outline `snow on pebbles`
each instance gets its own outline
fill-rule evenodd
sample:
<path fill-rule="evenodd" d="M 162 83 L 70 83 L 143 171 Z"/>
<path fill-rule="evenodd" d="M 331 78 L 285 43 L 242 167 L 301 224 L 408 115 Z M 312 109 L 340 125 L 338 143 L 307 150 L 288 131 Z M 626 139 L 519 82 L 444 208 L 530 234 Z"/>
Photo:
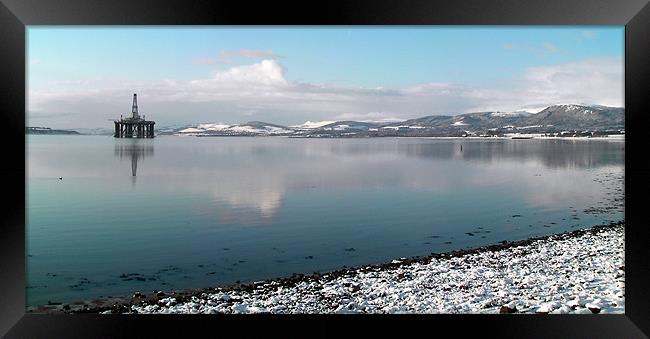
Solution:
<path fill-rule="evenodd" d="M 369 266 L 294 279 L 294 283 L 278 281 L 257 282 L 240 289 L 223 289 L 215 288 L 178 300 L 173 297 L 167 297 L 145 304 L 134 304 L 127 313 L 553 313 L 591 314 L 596 313 L 624 313 L 624 226 L 620 225 L 598 227 L 534 240 L 485 247 L 477 250 L 433 255 L 425 258 L 399 259 L 387 264 Z"/>

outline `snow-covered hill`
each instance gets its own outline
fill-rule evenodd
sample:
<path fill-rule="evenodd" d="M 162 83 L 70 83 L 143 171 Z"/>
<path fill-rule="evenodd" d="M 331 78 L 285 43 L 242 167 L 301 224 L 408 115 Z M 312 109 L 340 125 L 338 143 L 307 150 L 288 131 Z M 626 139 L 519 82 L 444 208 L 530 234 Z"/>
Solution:
<path fill-rule="evenodd" d="M 211 135 L 282 135 L 291 134 L 295 131 L 284 126 L 261 122 L 249 122 L 242 124 L 205 123 L 196 126 L 181 129 L 173 132 L 176 135 L 208 136 Z"/>
<path fill-rule="evenodd" d="M 553 105 L 537 113 L 530 113 L 521 111 L 509 112 L 480 112 L 455 115 L 434 115 L 397 122 L 328 121 L 311 122 L 307 121 L 300 125 L 286 126 L 256 121 L 240 124 L 204 123 L 193 126 L 186 126 L 163 132 L 161 134 L 204 136 L 264 136 L 273 135 L 303 137 L 406 136 L 455 136 L 473 134 L 483 135 L 487 133 L 491 135 L 516 132 L 537 133 L 567 131 L 599 131 L 624 129 L 624 108 L 593 105 Z"/>

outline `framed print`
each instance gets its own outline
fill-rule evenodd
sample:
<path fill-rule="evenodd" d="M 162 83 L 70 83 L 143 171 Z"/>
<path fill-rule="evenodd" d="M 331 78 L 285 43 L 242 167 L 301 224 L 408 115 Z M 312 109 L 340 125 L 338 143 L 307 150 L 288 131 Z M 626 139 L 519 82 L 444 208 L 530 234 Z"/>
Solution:
<path fill-rule="evenodd" d="M 3 28 L 2 90 L 7 158 L 3 166 L 7 199 L 3 221 L 1 281 L 2 331 L 9 337 L 148 336 L 167 331 L 168 320 L 178 334 L 207 325 L 274 332 L 293 328 L 287 322 L 297 319 L 313 329 L 332 318 L 364 332 L 398 320 L 403 327 L 442 326 L 462 333 L 525 336 L 645 337 L 649 333 L 646 282 L 648 248 L 642 209 L 647 170 L 644 141 L 650 7 L 643 1 L 523 1 L 446 3 L 421 1 L 399 4 L 388 1 L 331 2 L 306 5 L 184 2 L 20 1 L 3 1 L 0 12 Z"/>

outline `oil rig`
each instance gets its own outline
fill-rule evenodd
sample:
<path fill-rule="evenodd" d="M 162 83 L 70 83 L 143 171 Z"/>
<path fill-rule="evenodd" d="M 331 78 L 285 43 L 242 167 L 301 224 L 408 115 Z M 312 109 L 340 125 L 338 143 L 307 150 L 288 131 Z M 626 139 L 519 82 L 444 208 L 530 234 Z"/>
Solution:
<path fill-rule="evenodd" d="M 132 116 L 125 118 L 120 117 L 120 120 L 114 121 L 115 125 L 115 130 L 114 137 L 119 138 L 154 138 L 154 121 L 146 121 L 144 114 L 141 118 L 138 113 L 137 98 L 137 94 L 133 94 Z"/>

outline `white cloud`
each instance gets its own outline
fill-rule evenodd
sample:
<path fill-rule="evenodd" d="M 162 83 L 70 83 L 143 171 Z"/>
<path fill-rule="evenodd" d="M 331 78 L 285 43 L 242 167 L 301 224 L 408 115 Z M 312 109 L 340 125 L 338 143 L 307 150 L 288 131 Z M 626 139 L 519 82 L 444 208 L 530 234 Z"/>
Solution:
<path fill-rule="evenodd" d="M 524 110 L 535 112 L 553 104 L 574 103 L 597 104 L 609 106 L 624 106 L 623 60 L 619 58 L 599 58 L 557 65 L 534 67 L 529 68 L 523 75 L 515 80 L 511 88 L 479 88 L 471 90 L 468 95 L 481 103 L 471 108 L 476 111 L 483 111 L 500 110 L 505 111 Z"/>
<path fill-rule="evenodd" d="M 259 63 L 243 66 L 234 67 L 224 72 L 216 72 L 213 80 L 219 82 L 245 82 L 269 85 L 287 85 L 288 83 L 284 76 L 285 71 L 282 65 L 280 65 L 276 60 L 264 60 Z"/>
<path fill-rule="evenodd" d="M 399 118 L 395 117 L 400 114 L 396 112 L 369 112 L 367 113 L 345 113 L 335 116 L 334 119 L 339 121 L 346 120 L 351 120 L 365 122 L 394 122 L 404 120 L 404 118 Z"/>
<path fill-rule="evenodd" d="M 530 96 L 541 102 L 569 102 L 598 103 L 611 106 L 623 106 L 624 92 L 623 76 L 624 72 L 623 60 L 618 58 L 606 58 L 604 59 L 594 59 L 558 65 L 530 68 L 525 75 L 524 78 L 530 86 L 527 92 Z"/>
<path fill-rule="evenodd" d="M 237 51 L 220 51 L 216 59 L 207 58 L 197 59 L 192 62 L 199 64 L 230 64 L 234 62 L 239 59 L 257 59 L 261 58 L 272 59 L 278 59 L 284 57 L 277 54 L 270 50 L 241 49 Z"/>
<path fill-rule="evenodd" d="M 451 94 L 454 89 L 454 86 L 444 83 L 426 83 L 424 84 L 420 84 L 407 87 L 402 90 L 403 93 L 414 95 L 430 95 L 434 94 L 443 95 L 447 95 Z"/>
<path fill-rule="evenodd" d="M 556 103 L 581 103 L 623 106 L 623 61 L 619 58 L 585 60 L 566 64 L 532 67 L 506 85 L 475 87 L 436 82 L 412 85 L 400 88 L 383 88 L 339 87 L 289 81 L 286 76 L 287 71 L 278 60 L 269 59 L 216 72 L 209 78 L 186 81 L 169 79 L 153 81 L 113 80 L 99 79 L 50 83 L 48 87 L 40 89 L 29 89 L 28 104 L 30 124 L 36 123 L 53 127 L 96 127 L 106 125 L 106 119 L 118 118 L 120 113 L 129 113 L 132 92 L 139 93 L 141 111 L 161 125 L 213 121 L 236 122 L 258 120 L 287 124 L 298 124 L 308 120 L 362 120 L 373 121 L 405 119 L 437 114 L 453 114 L 481 111 L 509 111 L 522 110 L 535 111 Z"/>

